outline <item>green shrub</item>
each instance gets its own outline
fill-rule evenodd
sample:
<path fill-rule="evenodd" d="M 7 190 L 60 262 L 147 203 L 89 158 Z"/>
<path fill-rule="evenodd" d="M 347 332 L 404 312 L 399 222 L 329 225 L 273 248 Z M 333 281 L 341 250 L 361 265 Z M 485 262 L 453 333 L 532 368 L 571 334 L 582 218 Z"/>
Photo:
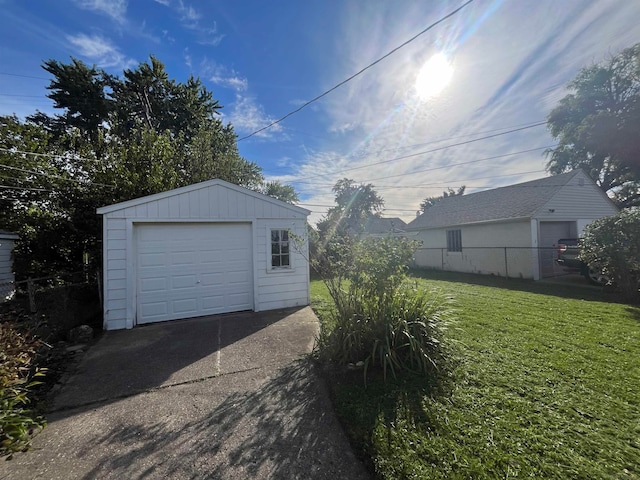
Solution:
<path fill-rule="evenodd" d="M 592 268 L 605 274 L 622 292 L 628 300 L 637 300 L 640 275 L 640 208 L 636 207 L 623 210 L 616 215 L 599 219 L 586 226 L 584 235 L 580 242 L 581 248 L 580 258 Z"/>
<path fill-rule="evenodd" d="M 433 291 L 408 287 L 406 280 L 407 266 L 418 246 L 417 242 L 403 238 L 384 238 L 369 238 L 356 243 L 348 251 L 349 261 L 333 264 L 333 270 L 323 272 L 323 278 L 335 307 L 330 325 L 325 323 L 321 332 L 318 349 L 319 356 L 326 361 L 339 364 L 362 364 L 365 378 L 370 368 L 381 368 L 385 381 L 389 372 L 395 377 L 400 371 L 428 375 L 445 366 L 447 357 L 444 332 L 450 317 L 449 300 Z"/>
<path fill-rule="evenodd" d="M 21 451 L 29 448 L 31 439 L 30 435 L 34 429 L 43 427 L 45 423 L 42 418 L 26 407 L 30 402 L 29 394 L 32 388 L 40 383 L 34 379 L 41 376 L 44 372 L 34 369 L 33 362 L 38 346 L 38 342 L 27 335 L 20 334 L 10 323 L 0 323 L 0 454 L 9 454 L 16 451 Z"/>

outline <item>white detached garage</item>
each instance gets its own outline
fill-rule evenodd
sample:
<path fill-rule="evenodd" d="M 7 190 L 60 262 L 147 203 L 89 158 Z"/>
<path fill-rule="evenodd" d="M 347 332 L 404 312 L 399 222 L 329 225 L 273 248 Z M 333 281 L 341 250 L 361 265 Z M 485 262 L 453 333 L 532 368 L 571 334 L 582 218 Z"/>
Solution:
<path fill-rule="evenodd" d="M 205 182 L 100 208 L 96 211 L 103 216 L 104 324 L 106 330 L 129 328 L 142 324 L 246 310 L 259 311 L 309 305 L 309 277 L 306 220 L 310 211 L 220 180 L 211 180 Z"/>

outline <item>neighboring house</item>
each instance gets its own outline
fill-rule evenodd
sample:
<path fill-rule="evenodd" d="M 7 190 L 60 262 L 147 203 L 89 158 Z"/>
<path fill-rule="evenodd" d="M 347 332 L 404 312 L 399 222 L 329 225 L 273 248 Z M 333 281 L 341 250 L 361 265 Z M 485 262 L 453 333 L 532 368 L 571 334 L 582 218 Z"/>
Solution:
<path fill-rule="evenodd" d="M 245 310 L 261 311 L 309 304 L 309 276 L 306 228 L 307 210 L 220 180 L 211 180 L 205 182 L 100 208 L 96 211 L 103 216 L 104 328 L 108 330 L 131 328 L 140 324 Z"/>
<path fill-rule="evenodd" d="M 619 210 L 600 188 L 581 170 L 476 193 L 445 198 L 408 224 L 407 230 L 423 243 L 415 258 L 417 266 L 455 271 L 470 272 L 536 279 L 556 274 L 559 268 L 555 263 L 555 245 L 560 238 L 575 238 L 581 234 L 585 226 L 595 219 L 615 214 Z"/>
<path fill-rule="evenodd" d="M 4 301 L 12 298 L 15 292 L 12 252 L 13 250 L 15 241 L 18 240 L 19 236 L 13 233 L 2 230 L 0 230 L 0 301 Z"/>
<path fill-rule="evenodd" d="M 379 237 L 392 236 L 405 236 L 407 224 L 401 219 L 396 217 L 394 218 L 384 218 L 376 216 L 371 216 L 365 221 L 363 236 Z"/>

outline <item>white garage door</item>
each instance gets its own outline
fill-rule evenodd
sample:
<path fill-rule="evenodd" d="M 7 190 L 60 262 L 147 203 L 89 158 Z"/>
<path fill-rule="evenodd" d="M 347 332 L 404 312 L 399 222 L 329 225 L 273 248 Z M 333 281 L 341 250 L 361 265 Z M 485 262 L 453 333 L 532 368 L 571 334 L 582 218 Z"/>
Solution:
<path fill-rule="evenodd" d="M 137 264 L 137 324 L 253 309 L 253 279 L 251 229 L 250 224 L 177 224 L 152 224 L 136 226 Z"/>

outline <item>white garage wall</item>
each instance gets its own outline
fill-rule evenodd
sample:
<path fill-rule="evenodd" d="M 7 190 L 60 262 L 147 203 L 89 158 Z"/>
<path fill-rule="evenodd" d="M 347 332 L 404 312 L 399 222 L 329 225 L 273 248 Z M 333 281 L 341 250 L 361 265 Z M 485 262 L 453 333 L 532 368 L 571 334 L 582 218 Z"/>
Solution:
<path fill-rule="evenodd" d="M 419 231 L 416 238 L 422 242 L 422 248 L 418 250 L 415 257 L 416 265 L 420 267 L 442 269 L 450 271 L 499 275 L 512 277 L 533 278 L 533 267 L 531 241 L 531 222 L 527 220 L 517 220 L 509 222 L 496 222 Z M 446 252 L 446 230 L 461 229 L 462 252 Z"/>
<path fill-rule="evenodd" d="M 98 213 L 103 215 L 104 315 L 104 328 L 110 330 L 131 328 L 135 325 L 136 307 L 135 225 L 145 223 L 181 223 L 241 222 L 251 224 L 253 237 L 254 299 L 254 310 L 262 310 L 307 305 L 309 301 L 308 247 L 306 240 L 306 220 L 308 211 L 219 180 L 214 180 L 98 209 Z M 290 229 L 303 239 L 301 251 L 292 253 L 293 268 L 289 271 L 268 272 L 267 263 L 268 228 L 283 228 Z"/>
<path fill-rule="evenodd" d="M 308 244 L 306 240 L 306 222 L 298 220 L 275 220 L 258 220 L 256 229 L 257 249 L 256 310 L 266 310 L 299 306 L 309 304 L 309 278 L 308 255 Z M 286 229 L 295 234 L 298 240 L 294 239 L 290 242 L 291 260 L 291 269 L 271 270 L 270 265 L 270 235 L 271 229 Z"/>

